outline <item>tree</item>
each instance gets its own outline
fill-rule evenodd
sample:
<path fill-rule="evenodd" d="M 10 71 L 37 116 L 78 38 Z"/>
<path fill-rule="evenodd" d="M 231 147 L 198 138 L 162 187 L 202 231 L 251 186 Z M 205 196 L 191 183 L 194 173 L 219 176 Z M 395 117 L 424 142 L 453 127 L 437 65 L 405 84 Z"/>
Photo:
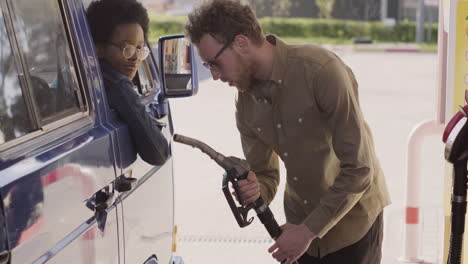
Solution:
<path fill-rule="evenodd" d="M 332 12 L 332 17 L 339 19 L 356 20 L 371 21 L 380 19 L 380 4 L 381 0 L 335 0 Z"/>
<path fill-rule="evenodd" d="M 316 4 L 319 8 L 320 12 L 320 17 L 323 18 L 329 19 L 333 17 L 331 16 L 335 0 L 315 0 Z"/>
<path fill-rule="evenodd" d="M 320 11 L 315 2 L 316 1 L 306 0 L 291 0 L 290 16 L 293 17 L 303 17 L 314 18 L 318 18 L 319 16 Z"/>
<path fill-rule="evenodd" d="M 289 16 L 290 12 L 291 5 L 291 0 L 248 0 L 249 3 L 255 11 L 258 18 L 259 17 L 270 16 L 281 17 L 285 17 Z"/>

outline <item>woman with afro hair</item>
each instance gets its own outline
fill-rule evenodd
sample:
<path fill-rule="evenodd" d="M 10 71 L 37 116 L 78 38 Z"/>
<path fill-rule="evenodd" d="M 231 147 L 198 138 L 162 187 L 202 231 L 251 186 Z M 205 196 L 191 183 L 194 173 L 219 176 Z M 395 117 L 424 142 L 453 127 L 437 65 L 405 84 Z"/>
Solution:
<path fill-rule="evenodd" d="M 87 17 L 96 49 L 110 107 L 116 110 L 120 118 L 128 125 L 133 142 L 137 152 L 144 161 L 154 165 L 163 165 L 170 155 L 167 141 L 161 131 L 162 125 L 145 110 L 145 106 L 140 102 L 139 97 L 136 93 L 132 82 L 142 61 L 146 59 L 150 51 L 146 44 L 149 20 L 146 9 L 137 0 L 99 0 L 91 3 L 87 9 Z"/>

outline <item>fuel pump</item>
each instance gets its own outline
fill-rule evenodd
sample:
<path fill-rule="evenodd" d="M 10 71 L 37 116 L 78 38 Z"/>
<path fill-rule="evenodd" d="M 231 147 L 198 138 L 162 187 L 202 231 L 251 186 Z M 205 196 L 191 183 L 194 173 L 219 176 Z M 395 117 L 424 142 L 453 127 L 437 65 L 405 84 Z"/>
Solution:
<path fill-rule="evenodd" d="M 463 240 L 463 236 L 465 227 L 465 223 L 467 186 L 467 171 L 468 149 L 468 127 L 467 122 L 468 104 L 461 108 L 450 121 L 446 127 L 443 136 L 443 141 L 445 144 L 445 159 L 449 162 L 453 164 L 453 182 L 451 204 L 452 204 L 451 229 L 450 246 L 447 264 L 460 264 L 461 260 Z"/>

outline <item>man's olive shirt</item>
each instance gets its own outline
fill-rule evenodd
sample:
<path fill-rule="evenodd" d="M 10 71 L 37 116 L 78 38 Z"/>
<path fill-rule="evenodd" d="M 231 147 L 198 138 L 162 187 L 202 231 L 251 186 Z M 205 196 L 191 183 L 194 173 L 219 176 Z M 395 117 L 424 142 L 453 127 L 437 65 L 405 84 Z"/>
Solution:
<path fill-rule="evenodd" d="M 318 238 L 313 241 L 307 253 L 313 256 L 324 256 L 359 241 L 367 232 L 376 218 L 390 201 L 383 173 L 375 153 L 371 132 L 363 117 L 358 100 L 358 84 L 351 70 L 333 53 L 315 45 L 287 45 L 275 36 L 269 35 L 266 39 L 274 45 L 274 62 L 270 80 L 257 82 L 250 92 L 239 93 L 236 102 L 236 119 L 245 156 L 260 183 L 262 197 L 270 204 L 275 195 L 279 181 L 279 171 L 278 156 L 283 160 L 287 171 L 287 179 L 284 197 L 285 214 L 288 223 L 297 224 L 304 223 Z"/>

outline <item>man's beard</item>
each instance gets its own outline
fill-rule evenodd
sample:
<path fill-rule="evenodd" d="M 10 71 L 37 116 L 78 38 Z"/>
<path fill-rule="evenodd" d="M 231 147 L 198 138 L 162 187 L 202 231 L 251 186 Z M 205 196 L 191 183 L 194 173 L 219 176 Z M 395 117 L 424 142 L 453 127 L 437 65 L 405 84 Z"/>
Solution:
<path fill-rule="evenodd" d="M 249 60 L 245 59 L 238 55 L 239 63 L 240 61 L 239 68 L 239 74 L 236 79 L 235 84 L 235 85 L 239 92 L 244 93 L 248 92 L 252 90 L 252 84 L 254 77 L 254 64 L 252 60 Z"/>

